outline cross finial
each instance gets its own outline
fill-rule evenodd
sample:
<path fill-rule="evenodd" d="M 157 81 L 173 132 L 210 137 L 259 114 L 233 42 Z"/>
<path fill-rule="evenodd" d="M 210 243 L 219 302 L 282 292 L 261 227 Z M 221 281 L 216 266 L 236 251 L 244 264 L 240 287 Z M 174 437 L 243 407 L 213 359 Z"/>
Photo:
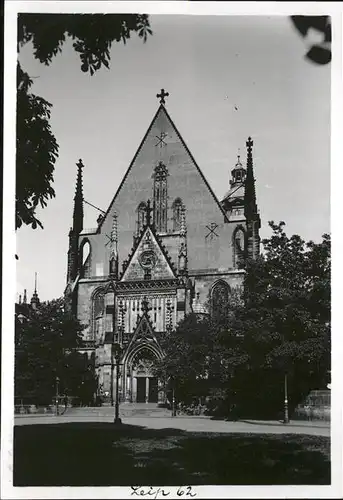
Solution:
<path fill-rule="evenodd" d="M 84 166 L 81 159 L 80 158 L 77 164 L 76 164 L 79 169 L 85 168 L 84 167 Z"/>
<path fill-rule="evenodd" d="M 169 93 L 167 92 L 162 88 L 161 91 L 161 93 L 156 95 L 156 97 L 160 99 L 160 104 L 165 104 L 165 100 L 164 98 L 169 96 Z"/>
<path fill-rule="evenodd" d="M 246 143 L 247 148 L 251 150 L 251 149 L 253 145 L 253 141 L 249 135 L 248 140 Z"/>

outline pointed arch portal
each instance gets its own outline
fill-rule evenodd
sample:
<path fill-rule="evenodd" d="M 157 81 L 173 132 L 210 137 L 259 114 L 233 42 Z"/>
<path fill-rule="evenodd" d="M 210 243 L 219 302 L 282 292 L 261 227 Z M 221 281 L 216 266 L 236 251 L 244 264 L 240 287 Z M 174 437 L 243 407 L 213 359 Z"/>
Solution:
<path fill-rule="evenodd" d="M 128 356 L 125 364 L 126 378 L 126 398 L 133 402 L 140 403 L 156 403 L 164 397 L 159 392 L 159 383 L 158 379 L 154 374 L 153 367 L 157 360 L 161 359 L 161 354 L 156 346 L 149 345 L 148 343 L 136 347 Z"/>

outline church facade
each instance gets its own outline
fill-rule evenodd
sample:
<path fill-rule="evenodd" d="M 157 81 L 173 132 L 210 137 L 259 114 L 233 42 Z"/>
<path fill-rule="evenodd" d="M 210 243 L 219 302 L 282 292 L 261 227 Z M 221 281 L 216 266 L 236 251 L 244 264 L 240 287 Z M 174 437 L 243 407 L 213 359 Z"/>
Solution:
<path fill-rule="evenodd" d="M 84 325 L 84 350 L 95 357 L 95 367 L 101 392 L 113 396 L 116 382 L 116 367 L 114 362 L 113 345 L 119 345 L 121 352 L 119 386 L 120 400 L 134 402 L 162 402 L 165 396 L 152 370 L 155 361 L 164 357 L 158 340 L 161 334 L 172 330 L 188 313 L 209 314 L 229 303 L 231 291 L 242 284 L 243 272 L 240 263 L 247 257 L 255 258 L 259 252 L 259 237 L 260 219 L 256 202 L 253 168 L 253 141 L 248 137 L 246 165 L 241 164 L 240 157 L 231 172 L 230 189 L 221 201 L 217 199 L 167 111 L 165 100 L 166 94 L 162 88 L 158 109 L 125 175 L 106 212 L 99 216 L 95 229 L 83 228 L 83 192 L 82 187 L 83 165 L 81 159 L 77 165 L 77 178 L 74 202 L 73 225 L 69 233 L 67 283 L 65 295 L 75 315 Z"/>

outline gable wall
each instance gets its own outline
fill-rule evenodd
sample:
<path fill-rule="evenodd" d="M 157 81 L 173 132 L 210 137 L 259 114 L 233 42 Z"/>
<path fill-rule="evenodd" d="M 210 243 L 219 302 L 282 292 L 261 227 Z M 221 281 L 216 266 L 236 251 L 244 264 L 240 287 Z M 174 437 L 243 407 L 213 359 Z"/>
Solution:
<path fill-rule="evenodd" d="M 118 234 L 119 268 L 130 252 L 133 244 L 133 236 L 136 229 L 136 210 L 139 203 L 152 198 L 153 178 L 152 180 L 153 168 L 159 160 L 163 160 L 169 170 L 168 185 L 169 202 L 168 227 L 172 231 L 172 213 L 171 206 L 175 198 L 180 197 L 185 205 L 186 209 L 188 255 L 188 269 L 227 269 L 232 267 L 232 235 L 235 225 L 228 223 L 224 223 L 224 216 L 208 187 L 183 145 L 162 107 L 151 129 L 126 178 L 123 183 L 102 224 L 99 234 L 86 236 L 90 242 L 92 251 L 91 268 L 91 276 L 96 276 L 102 266 L 104 274 L 108 274 L 108 263 L 110 250 L 109 245 L 105 246 L 108 240 L 105 234 L 111 235 L 112 215 L 115 210 L 118 215 Z M 165 237 L 164 242 L 177 267 L 178 238 L 172 237 Z M 154 145 L 159 141 L 155 137 L 160 135 L 162 130 L 168 134 L 166 138 L 167 146 L 162 149 Z M 210 232 L 206 226 L 212 223 L 219 225 L 215 231 L 219 236 L 212 239 L 204 237 Z"/>

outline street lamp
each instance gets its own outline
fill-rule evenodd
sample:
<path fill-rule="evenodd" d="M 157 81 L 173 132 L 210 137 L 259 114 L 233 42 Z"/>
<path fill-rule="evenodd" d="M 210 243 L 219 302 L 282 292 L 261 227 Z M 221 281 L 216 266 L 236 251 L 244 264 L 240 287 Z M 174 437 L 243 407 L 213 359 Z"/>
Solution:
<path fill-rule="evenodd" d="M 116 363 L 116 390 L 115 411 L 115 416 L 114 423 L 117 424 L 122 424 L 121 420 L 119 416 L 119 369 L 122 350 L 120 344 L 118 343 L 114 343 L 113 346 L 114 355 Z"/>
<path fill-rule="evenodd" d="M 56 405 L 56 416 L 58 416 L 58 405 L 59 389 L 59 382 L 60 380 L 58 376 L 56 376 Z"/>
<path fill-rule="evenodd" d="M 172 417 L 175 417 L 176 415 L 175 398 L 175 382 L 173 377 L 172 381 L 173 380 L 172 397 Z"/>
<path fill-rule="evenodd" d="M 288 385 L 287 372 L 285 372 L 284 379 L 284 419 L 283 423 L 288 425 L 289 421 L 288 402 Z"/>

